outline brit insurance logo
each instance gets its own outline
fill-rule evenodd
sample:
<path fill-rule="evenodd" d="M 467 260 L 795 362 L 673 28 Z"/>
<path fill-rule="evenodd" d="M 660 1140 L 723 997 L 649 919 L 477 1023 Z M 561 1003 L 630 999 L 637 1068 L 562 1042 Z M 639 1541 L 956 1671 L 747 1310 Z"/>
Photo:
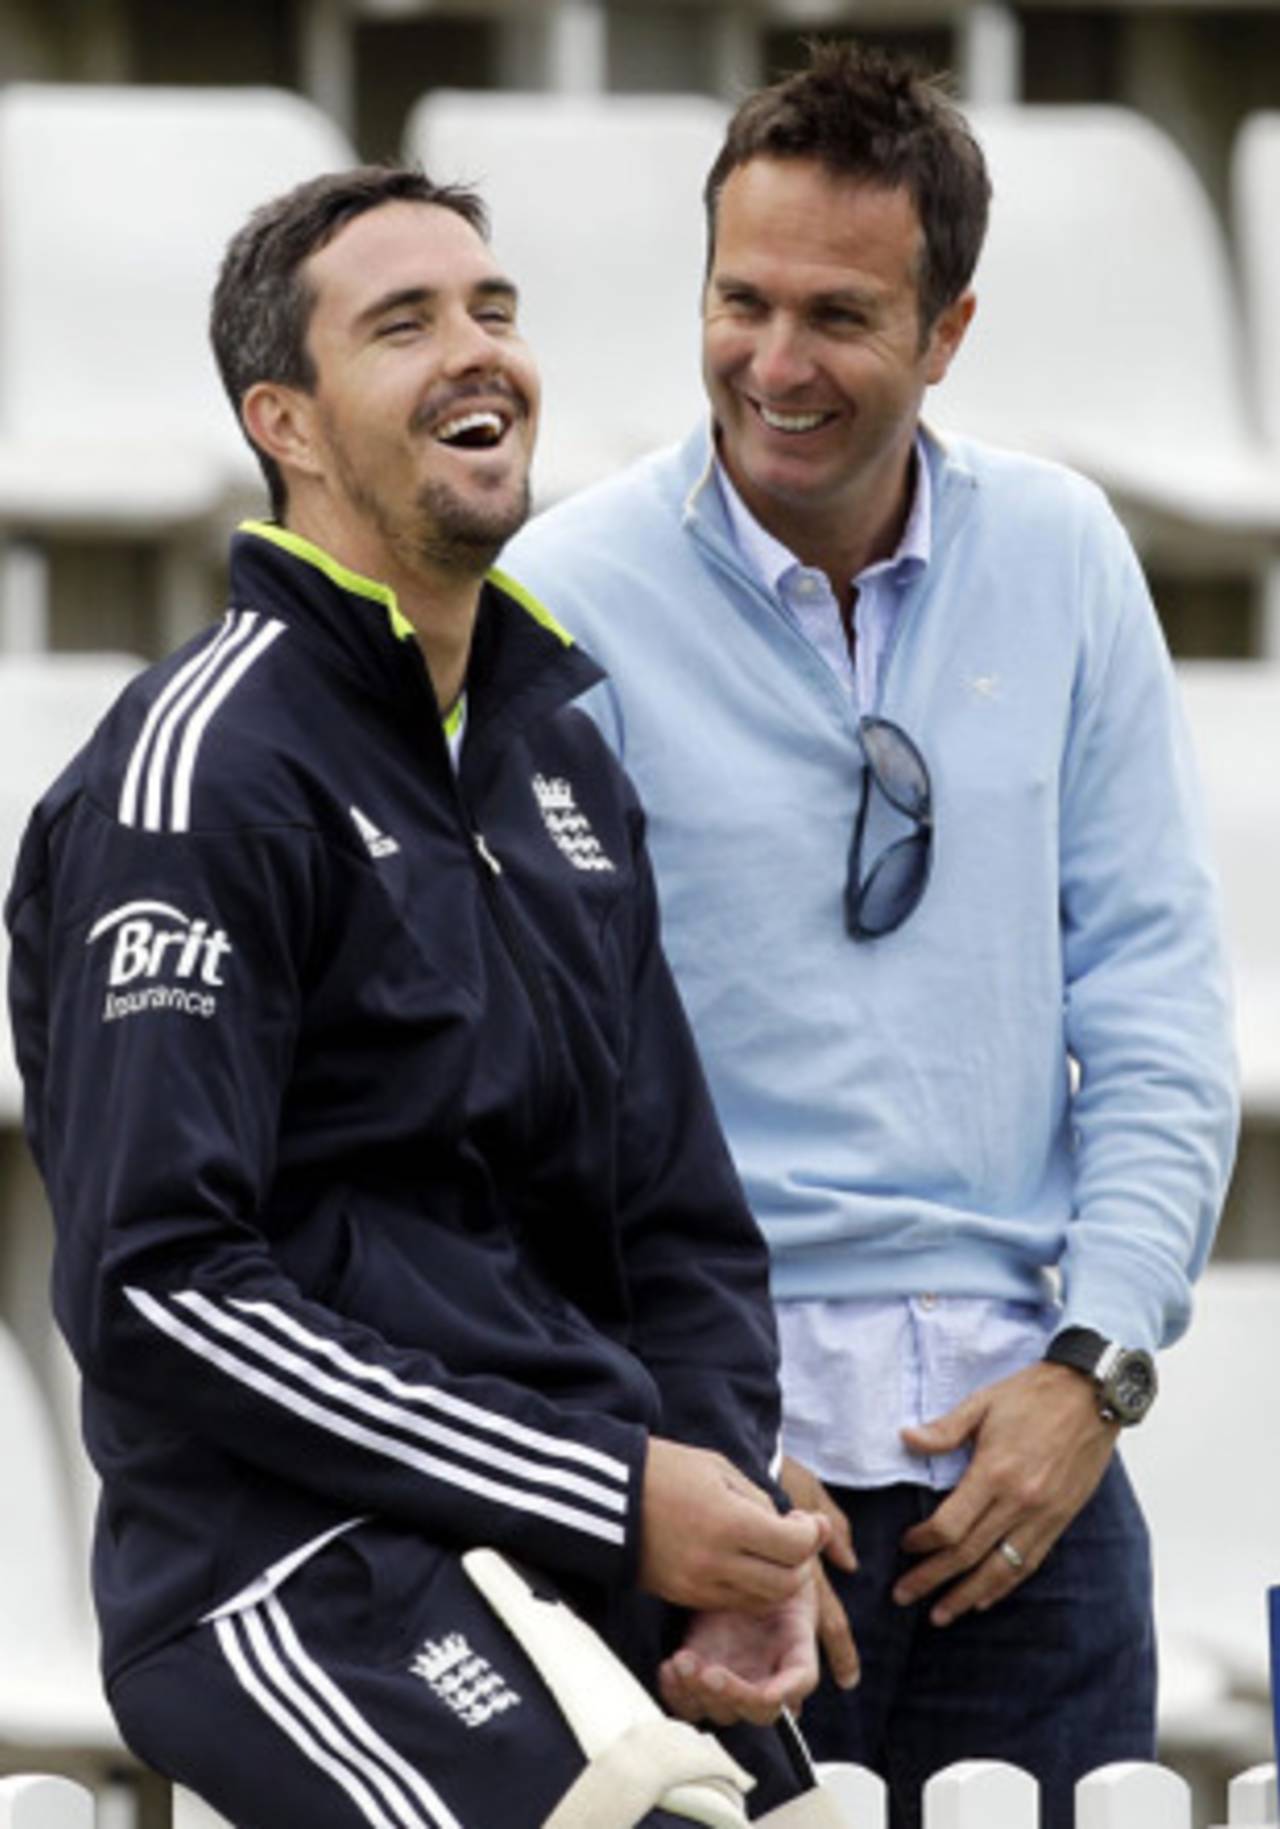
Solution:
<path fill-rule="evenodd" d="M 167 1010 L 207 1019 L 216 1013 L 219 989 L 226 983 L 220 969 L 233 950 L 227 932 L 162 901 L 139 900 L 122 904 L 99 919 L 89 932 L 87 944 L 109 939 L 111 948 L 102 1021 L 113 1021 L 148 1011 Z"/>
<path fill-rule="evenodd" d="M 532 787 L 547 830 L 561 852 L 576 869 L 588 872 L 612 872 L 616 867 L 604 851 L 589 822 L 577 806 L 571 784 L 562 777 L 546 777 L 539 773 L 532 777 Z"/>

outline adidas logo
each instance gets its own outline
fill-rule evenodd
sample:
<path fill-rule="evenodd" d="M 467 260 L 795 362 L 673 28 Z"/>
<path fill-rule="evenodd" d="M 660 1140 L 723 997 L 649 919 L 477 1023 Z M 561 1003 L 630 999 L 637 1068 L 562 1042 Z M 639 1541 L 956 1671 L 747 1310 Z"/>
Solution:
<path fill-rule="evenodd" d="M 349 810 L 358 832 L 372 857 L 379 859 L 398 853 L 400 849 L 398 842 L 392 837 L 384 833 L 356 806 L 352 805 Z"/>

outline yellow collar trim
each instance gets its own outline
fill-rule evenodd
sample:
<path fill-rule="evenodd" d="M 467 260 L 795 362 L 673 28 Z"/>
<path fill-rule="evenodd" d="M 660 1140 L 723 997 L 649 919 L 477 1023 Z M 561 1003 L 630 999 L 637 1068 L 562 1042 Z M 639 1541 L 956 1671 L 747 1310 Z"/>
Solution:
<path fill-rule="evenodd" d="M 240 531 L 266 539 L 319 570 L 341 588 L 381 604 L 386 611 L 393 632 L 400 639 L 416 638 L 416 629 L 400 609 L 394 589 L 344 566 L 316 544 L 276 523 L 250 519 L 240 524 Z M 567 647 L 574 646 L 573 637 L 529 590 L 505 572 L 494 566 L 486 575 L 492 583 L 519 604 L 539 623 Z"/>
<path fill-rule="evenodd" d="M 314 543 L 275 523 L 249 520 L 242 523 L 240 530 L 266 539 L 319 570 L 341 588 L 381 604 L 386 611 L 393 633 L 400 639 L 412 639 L 417 635 L 414 626 L 399 608 L 396 593 L 392 587 L 368 578 L 343 565 Z"/>
<path fill-rule="evenodd" d="M 537 598 L 524 586 L 506 572 L 494 566 L 488 573 L 489 580 L 518 603 L 541 625 L 557 638 L 566 647 L 575 646 L 574 639 Z"/>

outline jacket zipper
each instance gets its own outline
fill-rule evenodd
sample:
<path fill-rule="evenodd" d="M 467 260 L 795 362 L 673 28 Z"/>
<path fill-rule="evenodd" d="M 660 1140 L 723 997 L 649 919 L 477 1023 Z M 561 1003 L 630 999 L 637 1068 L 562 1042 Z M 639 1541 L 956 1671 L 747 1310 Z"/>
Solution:
<path fill-rule="evenodd" d="M 532 1012 L 543 1065 L 549 1115 L 556 1115 L 561 1101 L 556 1092 L 557 1078 L 554 1068 L 559 1052 L 557 1047 L 558 1027 L 552 1001 L 534 958 L 499 882 L 503 869 L 472 814 L 439 723 L 439 710 L 423 654 L 414 644 L 418 665 L 418 689 L 429 705 L 434 721 L 459 825 L 471 851 L 484 898 L 501 943 L 525 993 Z M 432 757 L 438 767 L 440 758 Z"/>
<path fill-rule="evenodd" d="M 558 1027 L 551 998 L 534 957 L 511 909 L 499 880 L 504 868 L 475 822 L 459 792 L 459 807 L 471 839 L 483 895 L 506 953 L 522 985 L 534 1015 L 547 1087 L 547 1101 L 549 1116 L 558 1112 L 562 1100 L 557 1095 L 558 1077 L 554 1070 L 558 1052 Z"/>

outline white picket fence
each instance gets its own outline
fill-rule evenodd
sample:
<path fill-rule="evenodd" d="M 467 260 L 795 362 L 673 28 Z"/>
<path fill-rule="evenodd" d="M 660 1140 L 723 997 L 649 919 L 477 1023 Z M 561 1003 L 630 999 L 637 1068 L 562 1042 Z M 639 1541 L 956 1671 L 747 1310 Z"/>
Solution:
<path fill-rule="evenodd" d="M 1039 1798 L 1036 1780 L 1014 1766 L 992 1761 L 969 1761 L 948 1768 L 929 1779 L 924 1792 L 924 1829 L 1039 1829 Z M 1075 1829 L 1203 1829 L 1191 1821 L 1191 1795 L 1185 1780 L 1157 1765 L 1129 1763 L 1104 1767 L 1079 1782 L 1076 1792 Z M 93 1793 L 62 1777 L 31 1775 L 0 1779 L 0 1829 L 96 1829 Z M 866 1770 L 850 1765 L 823 1764 L 818 1768 L 824 1784 L 841 1808 L 850 1829 L 886 1829 L 887 1813 L 883 1780 Z M 1280 1829 L 1275 1764 L 1254 1767 L 1230 1781 L 1225 1820 L 1209 1829 Z M 173 1829 L 198 1829 L 220 1822 L 202 1805 L 179 1791 L 174 1800 Z"/>
<path fill-rule="evenodd" d="M 1029 1774 L 1011 1765 L 993 1761 L 969 1761 L 950 1766 L 927 1781 L 924 1793 L 924 1829 L 1040 1829 L 1039 1787 Z M 1076 1788 L 1075 1829 L 1203 1829 L 1191 1821 L 1191 1791 L 1183 1778 L 1156 1764 L 1125 1763 L 1102 1767 L 1079 1782 Z M 840 1803 L 850 1829 L 886 1829 L 887 1812 L 883 1780 L 856 1765 L 821 1764 L 818 1768 L 822 1781 Z M 1251 1829 L 1280 1829 L 1275 1764 L 1254 1767 L 1230 1781 L 1224 1823 L 1207 1826 L 1212 1829 L 1249 1825 Z"/>

